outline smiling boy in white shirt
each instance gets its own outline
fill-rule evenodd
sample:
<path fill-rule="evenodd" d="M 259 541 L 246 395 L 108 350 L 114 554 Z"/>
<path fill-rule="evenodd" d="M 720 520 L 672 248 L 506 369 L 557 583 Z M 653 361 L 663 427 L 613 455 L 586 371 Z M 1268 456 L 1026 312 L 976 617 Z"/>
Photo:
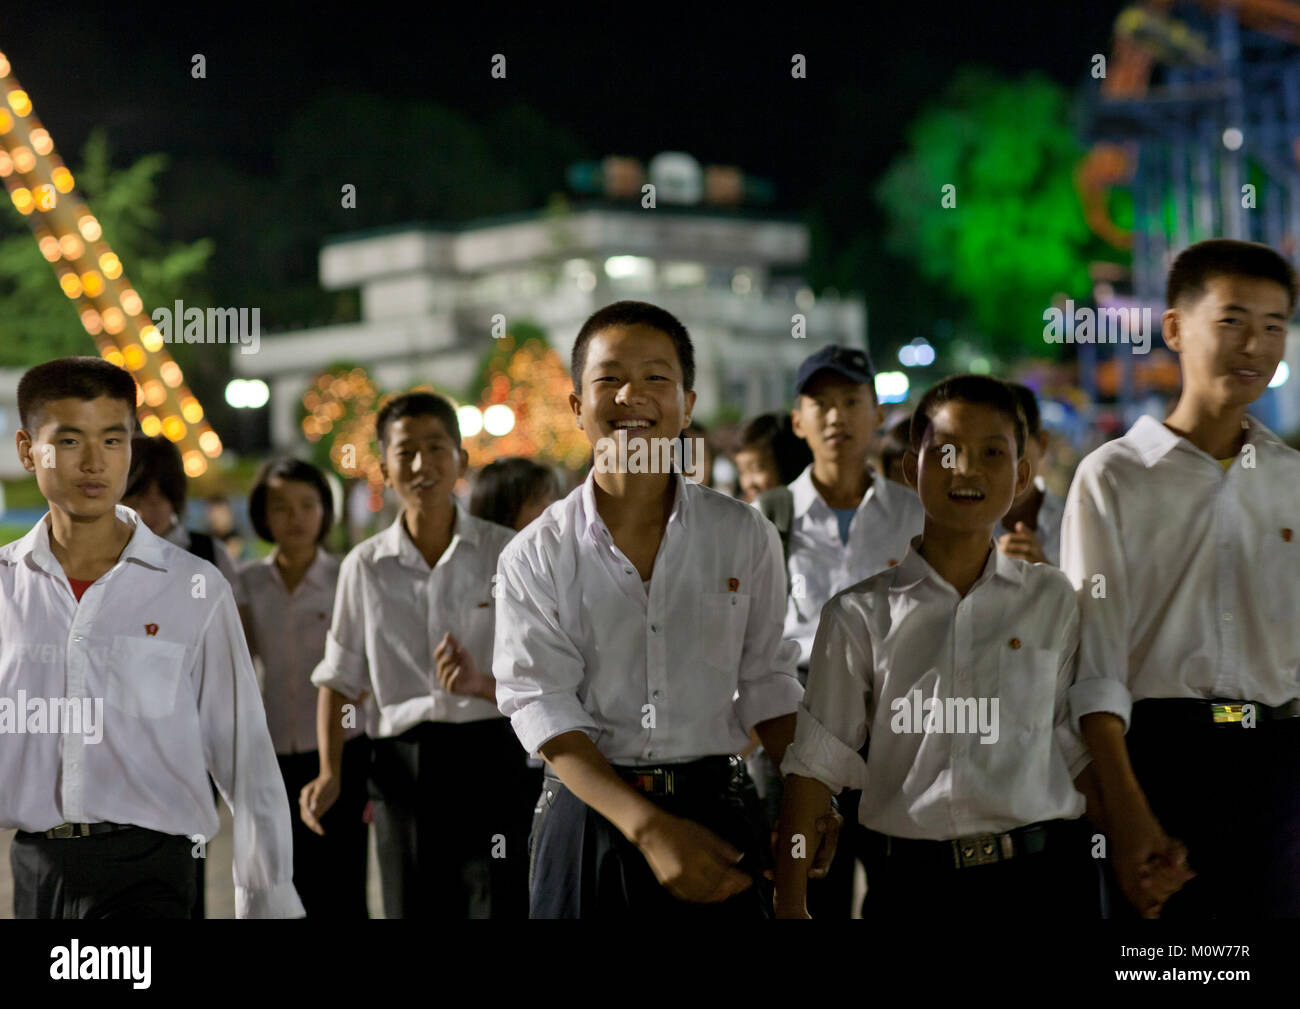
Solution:
<path fill-rule="evenodd" d="M 1031 465 L 1024 455 L 1026 421 L 1012 391 L 985 375 L 948 378 L 925 393 L 913 416 L 905 470 L 925 509 L 924 533 L 913 540 L 901 563 L 836 594 L 823 609 L 796 736 L 785 757 L 786 788 L 777 846 L 777 915 L 806 918 L 807 852 L 817 841 L 815 822 L 835 792 L 846 786 L 862 788 L 859 822 L 886 837 L 886 853 L 871 880 L 865 912 L 884 921 L 972 912 L 1067 917 L 1097 914 L 1098 879 L 1080 818 L 1086 803 L 1072 782 L 1088 760 L 1081 741 L 1068 727 L 1066 698 L 1077 658 L 1078 611 L 1069 583 L 1057 570 L 1007 557 L 992 542 L 995 525 L 1030 481 Z M 865 763 L 857 751 L 871 738 Z"/>
<path fill-rule="evenodd" d="M 1246 412 L 1263 393 L 1281 361 L 1298 293 L 1292 265 L 1265 245 L 1220 239 L 1194 244 L 1179 255 L 1169 273 L 1163 327 L 1164 342 L 1179 356 L 1184 386 L 1173 412 L 1161 423 L 1149 416 L 1081 461 L 1069 493 L 1062 531 L 1062 567 L 1077 587 L 1081 618 L 1081 660 L 1070 703 L 1093 755 L 1111 834 L 1114 874 L 1127 901 L 1144 917 L 1300 916 L 1300 596 L 1300 455 Z"/>
<path fill-rule="evenodd" d="M 502 552 L 498 572 L 502 590 L 494 659 L 498 700 L 526 748 L 545 757 L 548 769 L 531 836 L 531 915 L 535 917 L 764 919 L 771 916 L 770 888 L 762 872 L 770 862 L 768 834 L 740 753 L 753 727 L 771 752 L 782 753 L 791 735 L 800 688 L 794 674 L 795 646 L 781 642 L 785 587 L 777 531 L 754 509 L 684 478 L 675 468 L 609 465 L 599 458 L 584 484 L 545 511 Z M 625 437 L 635 459 L 638 447 L 671 445 L 688 425 L 695 401 L 693 348 L 686 330 L 669 312 L 643 302 L 619 302 L 598 311 L 583 325 L 573 349 L 571 409 L 596 451 Z"/>

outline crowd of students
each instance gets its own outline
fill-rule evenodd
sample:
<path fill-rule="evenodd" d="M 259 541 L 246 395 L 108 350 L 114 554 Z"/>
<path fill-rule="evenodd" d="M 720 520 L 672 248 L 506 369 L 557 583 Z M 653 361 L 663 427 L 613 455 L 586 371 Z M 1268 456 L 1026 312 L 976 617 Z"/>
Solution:
<path fill-rule="evenodd" d="M 249 494 L 250 519 L 272 554 L 235 571 L 207 538 L 183 530 L 184 476 L 167 440 L 134 437 L 135 380 L 97 358 L 59 359 L 29 370 L 19 384 L 18 454 L 49 504 L 49 515 L 0 554 L 0 689 L 7 696 L 104 699 L 102 742 L 63 732 L 0 733 L 0 827 L 18 827 L 11 853 L 17 917 L 202 916 L 201 848 L 217 829 L 216 793 L 232 807 L 238 917 L 365 917 L 368 817 L 373 820 L 386 917 L 849 917 L 856 860 L 866 869 L 862 916 L 882 920 L 960 911 L 1059 918 L 1300 916 L 1300 494 L 1300 456 L 1247 414 L 1281 361 L 1298 290 L 1291 265 L 1265 246 L 1219 239 L 1187 248 L 1170 269 L 1163 337 L 1182 362 L 1183 393 L 1164 423 L 1149 417 L 1084 459 L 1064 502 L 1036 474 L 1048 442 L 1032 390 L 978 374 L 944 378 L 873 447 L 884 417 L 864 350 L 823 346 L 801 364 L 793 410 L 750 420 L 734 448 L 741 501 L 671 471 L 595 467 L 563 498 L 552 471 L 527 459 L 498 460 L 479 473 L 467 506 L 452 492 L 468 466 L 452 404 L 429 392 L 398 395 L 380 409 L 376 431 L 384 480 L 401 504 L 394 523 L 338 559 L 321 547 L 333 523 L 331 491 L 321 471 L 297 459 L 268 460 Z M 656 305 L 622 301 L 596 311 L 576 335 L 569 407 L 593 447 L 612 437 L 674 440 L 693 431 L 694 351 L 684 324 Z"/>

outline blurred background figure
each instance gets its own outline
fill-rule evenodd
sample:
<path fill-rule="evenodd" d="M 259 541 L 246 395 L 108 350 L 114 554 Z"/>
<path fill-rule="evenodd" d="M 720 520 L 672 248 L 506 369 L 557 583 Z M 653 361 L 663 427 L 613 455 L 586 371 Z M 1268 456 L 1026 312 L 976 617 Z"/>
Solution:
<path fill-rule="evenodd" d="M 509 457 L 493 461 L 480 471 L 474 483 L 470 498 L 469 511 L 471 515 L 519 531 L 537 517 L 559 497 L 559 486 L 555 474 L 550 468 L 525 458 Z"/>
<path fill-rule="evenodd" d="M 764 491 L 788 484 L 800 475 L 812 461 L 812 455 L 805 441 L 794 434 L 789 413 L 771 412 L 754 417 L 742 427 L 737 437 L 734 457 L 738 478 L 740 497 L 750 504 Z"/>
<path fill-rule="evenodd" d="M 682 433 L 682 439 L 692 439 L 691 452 L 688 458 L 683 447 L 682 461 L 688 478 L 705 486 L 713 487 L 713 451 L 708 442 L 708 430 L 693 420 Z"/>
<path fill-rule="evenodd" d="M 902 458 L 909 447 L 909 431 L 911 419 L 910 414 L 893 423 L 879 440 L 879 455 L 880 471 L 887 479 L 904 486 L 909 486 L 903 473 Z"/>
<path fill-rule="evenodd" d="M 1028 437 L 1024 451 L 1032 466 L 1033 478 L 1025 493 L 1017 498 L 997 529 L 999 549 L 1005 554 L 1034 563 L 1048 563 L 1059 567 L 1060 549 L 1060 529 L 1065 500 L 1047 490 L 1041 471 L 1049 442 L 1049 433 L 1042 427 L 1041 414 L 1034 391 L 1020 383 L 1006 382 L 1016 395 L 1025 414 Z"/>
<path fill-rule="evenodd" d="M 366 918 L 368 826 L 364 819 L 370 758 L 369 744 L 356 710 L 344 736 L 340 796 L 322 818 L 325 835 L 318 835 L 303 822 L 298 807 L 300 791 L 322 772 L 316 727 L 319 690 L 311 683 L 311 674 L 324 656 L 341 561 L 321 547 L 333 524 L 333 496 L 323 473 L 310 463 L 291 458 L 277 458 L 262 464 L 249 497 L 249 515 L 258 536 L 276 546 L 270 555 L 244 566 L 239 573 L 248 607 L 244 622 L 249 649 L 263 669 L 262 694 L 269 727 L 285 789 L 293 828 L 294 883 L 309 918 Z"/>
<path fill-rule="evenodd" d="M 212 537 L 222 544 L 231 560 L 238 566 L 239 562 L 246 559 L 247 544 L 236 523 L 234 511 L 228 499 L 223 495 L 215 495 L 206 499 L 206 519 L 208 528 Z"/>

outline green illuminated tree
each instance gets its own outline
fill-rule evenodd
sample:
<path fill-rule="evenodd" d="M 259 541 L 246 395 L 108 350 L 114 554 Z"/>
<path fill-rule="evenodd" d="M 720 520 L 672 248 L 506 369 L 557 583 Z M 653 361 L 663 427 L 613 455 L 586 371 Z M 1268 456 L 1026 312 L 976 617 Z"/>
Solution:
<path fill-rule="evenodd" d="M 891 165 L 875 192 L 890 221 L 888 248 L 912 261 L 926 278 L 941 284 L 968 305 L 972 323 L 987 340 L 989 349 L 1008 356 L 1031 351 L 1041 355 L 1053 352 L 1042 340 L 1042 315 L 1057 292 L 1081 299 L 1090 293 L 1088 263 L 1097 258 L 1114 258 L 1088 230 L 1074 186 L 1072 173 L 1085 150 L 1071 128 L 1067 95 L 1051 81 L 1032 75 L 1018 82 L 1000 80 L 981 70 L 960 73 L 941 100 L 917 119 L 909 132 L 909 149 Z M 950 185 L 955 206 L 943 206 L 944 187 Z"/>

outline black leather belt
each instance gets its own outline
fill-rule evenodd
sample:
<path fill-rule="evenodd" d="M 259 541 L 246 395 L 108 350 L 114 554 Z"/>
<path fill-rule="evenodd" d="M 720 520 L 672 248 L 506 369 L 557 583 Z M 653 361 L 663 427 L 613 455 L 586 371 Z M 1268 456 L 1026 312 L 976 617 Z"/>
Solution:
<path fill-rule="evenodd" d="M 745 781 L 745 762 L 737 756 L 716 756 L 679 764 L 636 767 L 614 765 L 614 769 L 624 781 L 643 794 L 658 796 L 669 796 L 708 790 L 719 791 L 738 787 Z M 548 764 L 545 777 L 549 780 L 559 783 Z"/>
<path fill-rule="evenodd" d="M 982 833 L 945 841 L 885 837 L 886 856 L 908 862 L 924 864 L 934 870 L 967 868 L 979 865 L 992 864 L 1039 853 L 1046 849 L 1052 830 L 1052 821 L 1032 824 L 1003 833 Z"/>
<path fill-rule="evenodd" d="M 96 823 L 65 823 L 46 831 L 33 833 L 20 831 L 17 833 L 29 837 L 42 837 L 48 839 L 66 839 L 99 835 L 135 829 L 134 825 L 103 822 Z"/>
<path fill-rule="evenodd" d="M 1172 698 L 1149 698 L 1133 703 L 1133 718 L 1145 721 L 1149 719 L 1162 724 L 1196 728 L 1239 728 L 1256 726 L 1300 717 L 1300 700 L 1293 700 L 1279 706 L 1270 706 L 1257 702 L 1222 699 Z"/>

